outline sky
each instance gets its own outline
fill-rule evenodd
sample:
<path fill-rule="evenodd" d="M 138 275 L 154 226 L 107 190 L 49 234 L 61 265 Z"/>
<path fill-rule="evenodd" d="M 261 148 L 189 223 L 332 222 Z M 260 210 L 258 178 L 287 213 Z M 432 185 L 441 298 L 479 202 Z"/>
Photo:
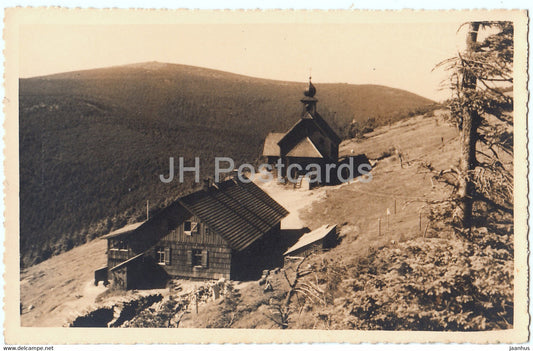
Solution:
<path fill-rule="evenodd" d="M 377 84 L 403 89 L 437 101 L 450 97 L 448 91 L 439 90 L 447 75 L 442 69 L 431 72 L 437 63 L 454 55 L 464 45 L 465 33 L 457 30 L 462 22 L 433 23 L 426 21 L 419 23 L 397 21 L 389 23 L 299 23 L 181 24 L 110 24 L 58 25 L 54 24 L 24 25 L 20 27 L 19 76 L 25 78 L 63 72 L 149 61 L 155 61 L 191 65 L 221 70 L 256 77 L 279 80 L 305 82 L 311 73 L 315 83 Z"/>

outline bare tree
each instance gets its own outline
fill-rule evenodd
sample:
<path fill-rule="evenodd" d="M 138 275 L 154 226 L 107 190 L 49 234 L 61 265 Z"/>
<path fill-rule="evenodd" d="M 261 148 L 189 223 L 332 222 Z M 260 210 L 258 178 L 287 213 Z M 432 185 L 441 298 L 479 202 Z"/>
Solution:
<path fill-rule="evenodd" d="M 284 302 L 277 302 L 269 301 L 271 315 L 264 315 L 283 329 L 288 328 L 292 310 L 291 306 L 292 298 L 297 294 L 302 294 L 305 298 L 310 300 L 313 302 L 317 302 L 325 304 L 324 292 L 318 287 L 318 282 L 316 285 L 310 282 L 302 282 L 301 278 L 313 272 L 311 269 L 302 270 L 301 268 L 303 264 L 309 256 L 308 254 L 300 260 L 295 269 L 295 276 L 290 280 L 285 270 L 283 272 L 289 288 Z"/>

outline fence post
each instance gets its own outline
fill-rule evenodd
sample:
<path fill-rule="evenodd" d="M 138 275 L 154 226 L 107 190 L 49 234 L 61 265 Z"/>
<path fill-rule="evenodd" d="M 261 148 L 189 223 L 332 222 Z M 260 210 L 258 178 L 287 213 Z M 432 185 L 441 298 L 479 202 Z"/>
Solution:
<path fill-rule="evenodd" d="M 419 212 L 419 229 L 420 233 L 422 231 L 422 227 L 421 214 L 421 209 Z"/>
<path fill-rule="evenodd" d="M 378 218 L 378 236 L 381 236 L 381 220 L 382 219 Z"/>

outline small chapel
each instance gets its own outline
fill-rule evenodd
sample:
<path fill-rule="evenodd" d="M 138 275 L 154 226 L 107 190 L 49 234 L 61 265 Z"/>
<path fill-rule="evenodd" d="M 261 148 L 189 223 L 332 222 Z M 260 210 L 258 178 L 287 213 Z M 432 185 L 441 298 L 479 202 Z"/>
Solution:
<path fill-rule="evenodd" d="M 307 173 L 305 169 L 308 164 L 319 164 L 322 173 L 321 176 L 322 181 L 328 178 L 333 182 L 337 179 L 335 169 L 329 169 L 324 165 L 329 164 L 337 164 L 339 161 L 339 145 L 342 140 L 320 115 L 317 111 L 316 87 L 312 84 L 310 76 L 308 88 L 304 92 L 304 97 L 300 100 L 302 104 L 302 111 L 300 119 L 285 133 L 277 133 L 273 132 L 268 134 L 265 141 L 263 151 L 263 156 L 266 157 L 268 164 L 273 165 L 280 159 L 283 165 L 281 172 L 280 177 L 287 177 L 289 174 L 292 179 L 297 179 Z M 288 167 L 296 163 L 301 167 Z M 331 172 L 330 176 L 326 177 L 326 172 Z"/>

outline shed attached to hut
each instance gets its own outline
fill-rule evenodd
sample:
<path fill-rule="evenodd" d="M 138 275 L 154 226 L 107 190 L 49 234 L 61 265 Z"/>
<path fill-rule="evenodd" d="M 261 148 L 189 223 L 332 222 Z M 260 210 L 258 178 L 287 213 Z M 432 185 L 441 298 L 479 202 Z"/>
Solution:
<path fill-rule="evenodd" d="M 337 229 L 336 225 L 329 225 L 323 225 L 323 226 L 303 235 L 299 240 L 284 253 L 285 258 L 298 257 L 304 257 L 316 252 L 320 252 L 335 246 L 337 242 Z"/>

